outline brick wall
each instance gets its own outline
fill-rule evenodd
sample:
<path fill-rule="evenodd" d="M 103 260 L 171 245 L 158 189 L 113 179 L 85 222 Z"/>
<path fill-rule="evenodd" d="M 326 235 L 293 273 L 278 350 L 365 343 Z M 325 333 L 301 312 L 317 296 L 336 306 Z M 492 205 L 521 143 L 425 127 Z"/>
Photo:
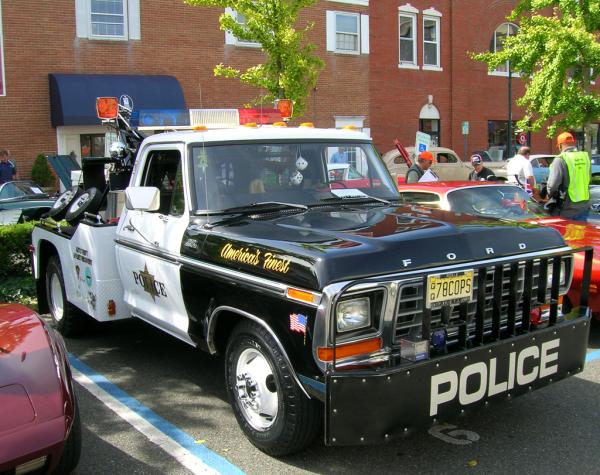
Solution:
<path fill-rule="evenodd" d="M 141 2 L 141 41 L 127 41 L 89 40 L 76 37 L 74 0 L 54 0 L 48 3 L 31 0 L 8 1 L 1 2 L 3 29 L 6 84 L 6 96 L 0 98 L 0 148 L 9 148 L 16 161 L 22 177 L 28 177 L 35 157 L 38 153 L 53 153 L 57 150 L 56 131 L 51 127 L 48 82 L 48 73 L 149 74 L 167 74 L 177 77 L 182 87 L 189 108 L 240 107 L 258 94 L 257 90 L 230 79 L 214 78 L 213 67 L 220 62 L 242 69 L 260 62 L 263 56 L 260 49 L 225 45 L 224 34 L 218 27 L 218 18 L 223 9 L 186 6 L 182 0 L 145 0 Z M 368 8 L 327 1 L 321 1 L 301 14 L 300 25 L 312 20 L 315 24 L 307 39 L 318 47 L 316 52 L 325 61 L 326 66 L 310 99 L 304 120 L 313 120 L 317 126 L 334 126 L 334 116 L 368 116 L 369 100 L 369 55 L 338 55 L 326 51 L 326 10 L 368 13 Z"/>

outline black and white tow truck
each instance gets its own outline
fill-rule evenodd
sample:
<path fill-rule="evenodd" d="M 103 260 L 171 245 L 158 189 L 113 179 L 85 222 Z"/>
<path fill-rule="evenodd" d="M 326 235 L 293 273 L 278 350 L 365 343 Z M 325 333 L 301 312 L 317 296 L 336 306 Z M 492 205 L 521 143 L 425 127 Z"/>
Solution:
<path fill-rule="evenodd" d="M 517 396 L 583 371 L 589 330 L 587 299 L 592 251 L 568 248 L 556 230 L 526 224 L 486 219 L 402 205 L 394 182 L 367 136 L 357 131 L 247 124 L 240 127 L 240 118 L 248 119 L 248 110 L 190 111 L 191 126 L 151 135 L 130 125 L 131 108 L 114 100 L 99 102 L 100 117 L 120 135 L 112 156 L 84 163 L 84 190 L 71 190 L 56 205 L 52 217 L 33 229 L 33 264 L 41 310 L 49 310 L 57 328 L 68 336 L 79 330 L 85 314 L 101 322 L 137 317 L 207 353 L 225 353 L 225 385 L 238 422 L 253 445 L 278 457 L 305 448 L 324 426 L 325 443 L 335 445 L 380 443 L 456 414 Z M 574 251 L 588 253 L 581 304 L 566 315 L 561 314 L 560 298 L 570 286 Z M 530 317 L 549 305 L 542 319 Z M 340 159 L 351 172 L 338 173 Z"/>

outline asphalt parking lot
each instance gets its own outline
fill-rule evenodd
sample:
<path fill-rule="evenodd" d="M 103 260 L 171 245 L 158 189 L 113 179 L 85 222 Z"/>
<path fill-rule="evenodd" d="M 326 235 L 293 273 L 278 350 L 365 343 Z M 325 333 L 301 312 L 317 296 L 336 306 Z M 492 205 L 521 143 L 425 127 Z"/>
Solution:
<path fill-rule="evenodd" d="M 243 435 L 227 402 L 223 379 L 223 360 L 200 352 L 142 322 L 133 320 L 105 325 L 93 324 L 84 336 L 66 341 L 76 367 L 89 372 L 84 379 L 96 382 L 91 386 L 75 385 L 82 416 L 84 442 L 81 460 L 76 474 L 108 474 L 121 473 L 139 474 L 230 473 L 446 473 L 597 473 L 600 448 L 600 357 L 600 327 L 593 326 L 589 344 L 589 361 L 583 373 L 509 402 L 494 405 L 489 409 L 451 420 L 445 424 L 381 446 L 330 448 L 319 439 L 305 452 L 282 459 L 274 459 L 255 449 Z M 144 414 L 173 438 L 186 441 L 194 446 L 191 452 L 204 461 L 198 466 L 182 464 L 164 441 L 154 440 L 147 426 L 127 419 L 127 415 L 99 400 L 89 389 L 95 385 L 121 395 L 127 405 L 141 407 Z"/>

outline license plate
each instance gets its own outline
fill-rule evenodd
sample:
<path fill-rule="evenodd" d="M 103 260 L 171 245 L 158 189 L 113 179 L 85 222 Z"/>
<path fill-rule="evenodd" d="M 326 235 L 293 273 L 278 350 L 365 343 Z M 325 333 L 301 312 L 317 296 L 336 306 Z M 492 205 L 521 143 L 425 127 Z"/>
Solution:
<path fill-rule="evenodd" d="M 443 305 L 458 304 L 470 300 L 473 292 L 473 270 L 469 270 L 458 273 L 429 275 L 427 278 L 426 299 L 426 308 L 438 308 Z"/>

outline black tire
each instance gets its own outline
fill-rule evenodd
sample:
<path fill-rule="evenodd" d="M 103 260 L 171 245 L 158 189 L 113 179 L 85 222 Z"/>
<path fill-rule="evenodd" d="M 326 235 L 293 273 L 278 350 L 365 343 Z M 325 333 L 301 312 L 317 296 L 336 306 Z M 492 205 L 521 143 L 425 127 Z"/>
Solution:
<path fill-rule="evenodd" d="M 64 447 L 63 452 L 58 464 L 53 471 L 51 475 L 67 475 L 74 471 L 78 464 L 80 459 L 82 442 L 81 424 L 79 410 L 77 402 L 75 400 L 75 407 L 73 423 Z"/>
<path fill-rule="evenodd" d="M 64 280 L 59 257 L 54 255 L 49 258 L 46 269 L 46 294 L 48 303 L 49 311 L 53 321 L 53 326 L 63 335 L 67 337 L 76 335 L 80 331 L 83 319 L 83 315 L 72 305 L 68 302 L 65 289 Z"/>
<path fill-rule="evenodd" d="M 91 187 L 84 192 L 73 201 L 69 207 L 67 212 L 64 218 L 71 224 L 75 224 L 84 217 L 85 212 L 96 214 L 101 207 L 104 195 L 100 190 L 94 187 Z"/>
<path fill-rule="evenodd" d="M 81 195 L 81 191 L 78 187 L 73 189 L 67 190 L 60 195 L 56 200 L 51 208 L 47 211 L 43 217 L 47 217 L 52 218 L 56 221 L 63 220 L 72 202 Z"/>
<path fill-rule="evenodd" d="M 293 378 L 291 369 L 273 338 L 265 328 L 251 321 L 244 321 L 235 328 L 228 342 L 225 361 L 226 385 L 230 403 L 240 426 L 248 438 L 257 448 L 272 456 L 282 456 L 291 454 L 302 450 L 310 444 L 318 433 L 322 416 L 322 405 L 317 401 L 308 399 Z M 255 368 L 244 373 L 240 372 L 251 367 L 255 365 L 265 370 L 260 372 Z M 273 402 L 271 408 L 267 408 L 269 399 Z M 259 407 L 250 408 L 253 403 Z M 275 415 L 266 412 L 274 412 L 276 405 Z"/>

